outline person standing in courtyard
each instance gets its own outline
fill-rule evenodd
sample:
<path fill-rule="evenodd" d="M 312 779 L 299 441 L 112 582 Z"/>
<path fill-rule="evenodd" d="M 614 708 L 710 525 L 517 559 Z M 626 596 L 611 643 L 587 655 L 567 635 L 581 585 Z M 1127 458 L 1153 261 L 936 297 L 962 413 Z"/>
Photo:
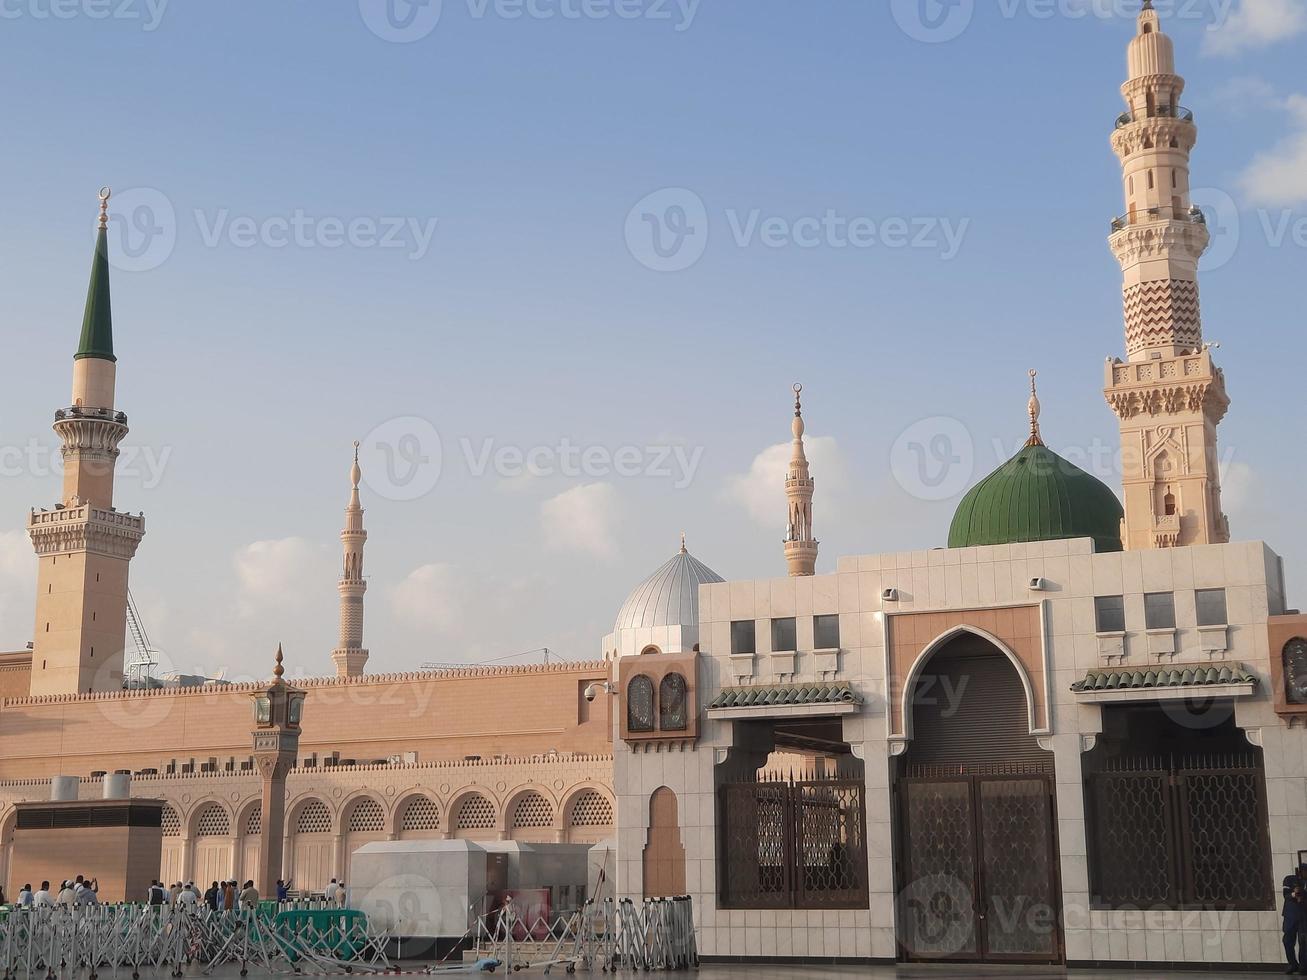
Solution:
<path fill-rule="evenodd" d="M 51 907 L 55 904 L 50 891 L 50 881 L 43 881 L 40 888 L 33 896 L 33 905 L 37 907 Z"/>
<path fill-rule="evenodd" d="M 1282 914 L 1283 943 L 1288 967 L 1285 973 L 1307 973 L 1307 865 L 1300 865 L 1296 872 L 1285 877 L 1282 888 L 1284 899 Z"/>

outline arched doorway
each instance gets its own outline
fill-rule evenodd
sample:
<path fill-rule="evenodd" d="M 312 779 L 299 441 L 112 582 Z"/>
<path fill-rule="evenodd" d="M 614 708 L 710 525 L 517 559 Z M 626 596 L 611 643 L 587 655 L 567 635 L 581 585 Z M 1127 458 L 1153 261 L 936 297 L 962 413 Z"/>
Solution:
<path fill-rule="evenodd" d="M 898 763 L 895 783 L 899 882 L 898 927 L 900 953 L 905 959 L 1018 962 L 1060 962 L 1063 956 L 1055 826 L 1053 759 L 1031 734 L 1027 685 L 1014 662 L 989 640 L 965 631 L 944 642 L 917 673 L 904 706 L 912 737 Z"/>
<path fill-rule="evenodd" d="M 649 804 L 650 820 L 642 858 L 644 898 L 664 898 L 686 894 L 686 854 L 681 838 L 677 797 L 671 789 L 663 785 L 652 794 Z"/>

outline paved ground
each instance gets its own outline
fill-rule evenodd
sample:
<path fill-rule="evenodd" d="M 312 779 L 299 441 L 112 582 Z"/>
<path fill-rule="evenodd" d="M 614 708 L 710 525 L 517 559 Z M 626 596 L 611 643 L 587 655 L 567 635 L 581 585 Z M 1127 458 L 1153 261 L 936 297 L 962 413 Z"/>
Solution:
<path fill-rule="evenodd" d="M 1132 972 L 1128 970 L 1090 971 L 1068 971 L 1043 967 L 899 966 L 895 967 L 762 965 L 708 965 L 693 973 L 657 974 L 653 973 L 619 974 L 619 978 L 651 980 L 661 976 L 699 980 L 815 980 L 830 977 L 857 977 L 867 980 L 997 980 L 1010 977 L 1019 980 L 1158 980 L 1197 980 L 1206 977 L 1252 977 L 1278 975 L 1253 973 L 1223 974 L 1208 972 Z M 212 976 L 225 980 L 240 980 L 238 967 L 232 966 L 215 970 Z M 509 976 L 525 978 L 542 976 L 542 971 L 534 969 Z M 166 977 L 166 972 L 156 973 L 144 971 L 141 980 Z M 603 978 L 612 976 L 596 971 L 592 974 L 577 973 L 576 978 L 586 977 Z M 550 979 L 567 980 L 566 975 L 559 969 L 550 974 Z M 403 964 L 407 969 L 423 969 L 427 964 Z M 250 977 L 267 977 L 264 973 L 251 970 Z M 446 976 L 467 976 L 471 974 L 446 974 Z M 505 976 L 501 970 L 494 977 Z"/>

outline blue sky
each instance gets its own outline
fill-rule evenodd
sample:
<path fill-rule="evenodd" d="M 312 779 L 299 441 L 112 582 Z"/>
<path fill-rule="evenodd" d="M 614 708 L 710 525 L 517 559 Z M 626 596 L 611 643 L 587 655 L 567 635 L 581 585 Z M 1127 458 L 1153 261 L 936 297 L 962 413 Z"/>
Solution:
<path fill-rule="evenodd" d="M 50 414 L 65 402 L 90 259 L 96 188 L 114 186 L 113 288 L 120 405 L 132 422 L 116 503 L 148 516 L 132 584 L 154 642 L 180 670 L 262 673 L 278 640 L 299 670 L 326 672 L 335 636 L 337 552 L 351 441 L 362 440 L 369 543 L 367 637 L 375 669 L 481 660 L 545 646 L 566 657 L 594 656 L 626 592 L 689 537 L 690 549 L 727 578 L 783 574 L 781 471 L 793 381 L 804 382 L 823 570 L 844 554 L 942 545 L 957 497 L 1023 438 L 1026 369 L 1039 368 L 1046 440 L 1111 483 L 1116 424 L 1101 395 L 1103 357 L 1123 352 L 1118 270 L 1105 242 L 1109 219 L 1124 209 L 1117 162 L 1108 145 L 1136 5 L 1128 0 L 729 2 L 722 0 L 497 0 L 286 2 L 7 0 L 0 7 L 0 60 L 9 136 L 0 166 L 5 208 L 0 277 L 8 349 L 0 504 L 0 646 L 30 639 L 34 560 L 21 529 L 27 509 L 58 498 Z M 1297 517 L 1304 480 L 1300 279 L 1307 259 L 1307 0 L 1184 0 L 1160 4 L 1201 129 L 1192 182 L 1219 233 L 1202 282 L 1206 338 L 1219 341 L 1233 406 L 1220 432 L 1234 535 L 1265 539 L 1286 556 L 1292 594 L 1307 577 L 1307 535 Z M 962 461 L 937 472 L 932 446 Z"/>

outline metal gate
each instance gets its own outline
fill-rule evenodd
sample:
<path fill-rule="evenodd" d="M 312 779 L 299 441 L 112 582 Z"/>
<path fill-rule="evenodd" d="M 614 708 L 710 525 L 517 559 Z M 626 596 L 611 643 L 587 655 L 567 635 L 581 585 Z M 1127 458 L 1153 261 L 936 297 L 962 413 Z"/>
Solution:
<path fill-rule="evenodd" d="M 1086 794 L 1090 819 L 1089 836 L 1092 899 L 1096 905 L 1111 907 L 1151 907 L 1261 910 L 1275 907 L 1270 861 L 1265 780 L 1259 756 L 1246 754 L 1134 757 L 1112 759 L 1086 778 Z"/>
<path fill-rule="evenodd" d="M 1052 775 L 1015 771 L 984 775 L 910 776 L 899 779 L 899 896 L 897 914 L 900 950 L 905 959 L 928 960 L 1061 962 L 1063 956 Z"/>
<path fill-rule="evenodd" d="M 860 909 L 868 907 L 864 788 L 862 779 L 820 779 L 816 780 L 785 780 L 727 783 L 721 789 L 722 906 L 728 909 Z"/>

